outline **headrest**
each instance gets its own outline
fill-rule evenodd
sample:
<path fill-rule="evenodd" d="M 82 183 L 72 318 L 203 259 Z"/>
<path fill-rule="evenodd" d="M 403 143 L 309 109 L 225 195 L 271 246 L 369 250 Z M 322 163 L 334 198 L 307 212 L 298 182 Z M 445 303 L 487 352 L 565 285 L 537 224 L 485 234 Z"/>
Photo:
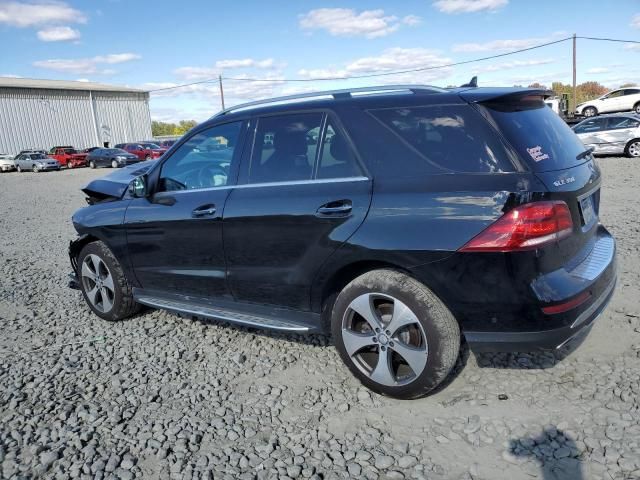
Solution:
<path fill-rule="evenodd" d="M 331 140 L 330 152 L 333 158 L 341 162 L 347 162 L 349 159 L 349 148 L 347 143 L 343 136 L 339 134 L 335 134 Z"/>
<path fill-rule="evenodd" d="M 300 155 L 306 155 L 308 147 L 307 143 L 306 134 L 304 131 L 296 131 L 292 132 L 288 131 L 279 131 L 275 133 L 274 140 L 274 148 L 279 154 Z"/>

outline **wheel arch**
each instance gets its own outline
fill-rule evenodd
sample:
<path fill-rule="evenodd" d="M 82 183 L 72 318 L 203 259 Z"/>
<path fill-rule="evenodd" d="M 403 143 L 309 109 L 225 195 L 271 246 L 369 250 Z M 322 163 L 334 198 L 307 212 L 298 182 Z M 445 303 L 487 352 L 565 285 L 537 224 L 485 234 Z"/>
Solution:
<path fill-rule="evenodd" d="M 85 246 L 89 244 L 100 240 L 99 238 L 90 234 L 84 234 L 71 241 L 69 245 L 69 256 L 74 272 L 78 275 L 78 257 L 80 253 Z"/>
<path fill-rule="evenodd" d="M 312 300 L 312 310 L 321 312 L 322 326 L 326 331 L 330 331 L 331 315 L 334 302 L 338 295 L 351 281 L 369 271 L 380 269 L 389 269 L 399 271 L 409 276 L 413 276 L 409 270 L 391 262 L 371 259 L 369 260 L 360 260 L 344 265 L 327 277 L 317 289 Z"/>
<path fill-rule="evenodd" d="M 629 154 L 628 151 L 629 148 L 632 143 L 640 141 L 640 138 L 637 137 L 630 140 L 629 140 L 625 146 L 624 152 L 627 156 Z"/>

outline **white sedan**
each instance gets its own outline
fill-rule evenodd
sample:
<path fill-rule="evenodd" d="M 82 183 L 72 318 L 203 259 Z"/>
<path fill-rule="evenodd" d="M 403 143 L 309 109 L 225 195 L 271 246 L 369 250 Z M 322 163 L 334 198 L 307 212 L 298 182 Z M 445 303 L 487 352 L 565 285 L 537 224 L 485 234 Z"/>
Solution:
<path fill-rule="evenodd" d="M 0 171 L 4 172 L 11 171 L 16 169 L 16 165 L 14 161 L 13 156 L 6 154 L 0 154 Z"/>
<path fill-rule="evenodd" d="M 594 118 L 587 119 L 572 127 L 574 131 L 587 148 L 593 148 L 593 154 L 607 154 L 616 155 L 623 154 L 633 157 L 640 157 L 640 117 L 633 114 L 616 114 L 612 115 L 605 115 Z"/>

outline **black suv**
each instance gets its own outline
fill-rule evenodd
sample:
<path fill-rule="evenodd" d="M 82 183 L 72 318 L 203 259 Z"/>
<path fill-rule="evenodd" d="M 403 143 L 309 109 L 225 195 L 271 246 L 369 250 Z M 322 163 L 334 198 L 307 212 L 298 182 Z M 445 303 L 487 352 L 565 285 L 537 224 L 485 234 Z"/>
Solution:
<path fill-rule="evenodd" d="M 70 254 L 75 278 L 71 283 L 81 289 L 90 308 L 105 320 L 119 320 L 137 313 L 140 304 L 196 316 L 290 332 L 331 332 L 342 359 L 363 384 L 375 391 L 401 398 L 415 398 L 435 388 L 451 372 L 464 337 L 473 349 L 517 351 L 558 348 L 588 332 L 613 293 L 616 277 L 614 239 L 598 221 L 601 174 L 591 155 L 566 124 L 542 102 L 545 91 L 519 88 L 442 88 L 415 86 L 395 86 L 287 97 L 241 105 L 222 112 L 190 131 L 156 163 L 129 167 L 85 187 L 91 205 L 76 212 L 72 219 L 80 237 L 71 243 Z"/>

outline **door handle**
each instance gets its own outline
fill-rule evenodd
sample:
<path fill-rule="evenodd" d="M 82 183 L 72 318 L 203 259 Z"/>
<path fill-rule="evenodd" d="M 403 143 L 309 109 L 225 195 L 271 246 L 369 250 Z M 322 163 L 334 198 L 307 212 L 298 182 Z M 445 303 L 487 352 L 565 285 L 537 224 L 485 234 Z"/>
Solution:
<path fill-rule="evenodd" d="M 192 216 L 195 217 L 213 216 L 216 213 L 216 209 L 215 205 L 204 205 L 197 208 L 192 211 Z"/>
<path fill-rule="evenodd" d="M 341 200 L 328 203 L 322 206 L 317 209 L 317 214 L 320 216 L 344 216 L 349 214 L 352 210 L 352 202 L 349 200 Z"/>

